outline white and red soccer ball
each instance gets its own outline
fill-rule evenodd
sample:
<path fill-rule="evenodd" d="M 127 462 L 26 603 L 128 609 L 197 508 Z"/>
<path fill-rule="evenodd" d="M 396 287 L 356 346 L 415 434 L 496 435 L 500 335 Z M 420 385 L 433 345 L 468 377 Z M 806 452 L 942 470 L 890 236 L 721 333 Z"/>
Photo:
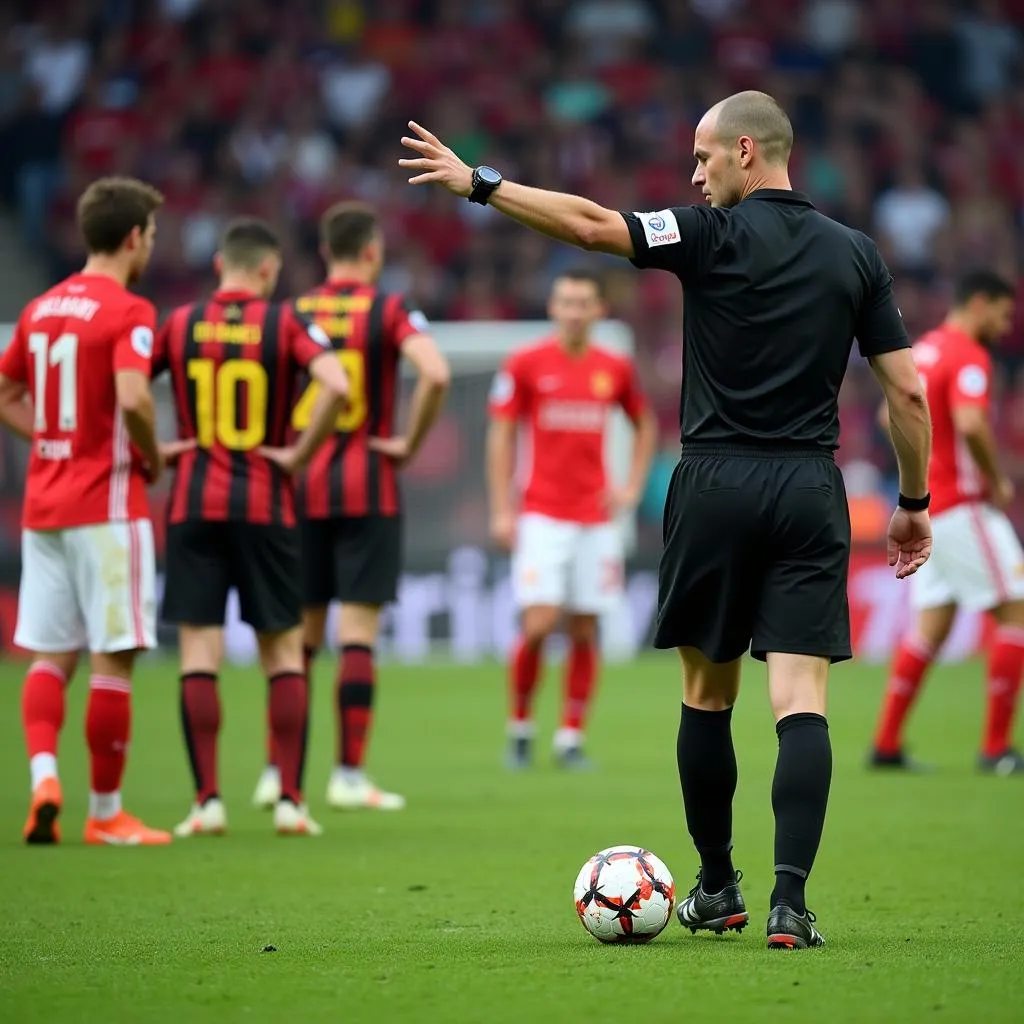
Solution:
<path fill-rule="evenodd" d="M 649 941 L 659 934 L 670 920 L 675 901 L 675 883 L 667 867 L 656 855 L 638 846 L 616 846 L 598 852 L 584 864 L 577 877 L 574 889 L 575 906 L 581 922 L 590 934 L 603 943 L 641 943 Z"/>

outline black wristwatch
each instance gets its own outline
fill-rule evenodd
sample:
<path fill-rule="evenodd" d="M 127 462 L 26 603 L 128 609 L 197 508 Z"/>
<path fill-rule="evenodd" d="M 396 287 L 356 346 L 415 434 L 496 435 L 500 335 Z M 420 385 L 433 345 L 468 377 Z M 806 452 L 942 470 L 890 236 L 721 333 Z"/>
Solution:
<path fill-rule="evenodd" d="M 468 197 L 468 201 L 486 206 L 491 195 L 502 183 L 502 175 L 492 167 L 481 165 L 473 170 L 471 181 L 472 190 Z"/>
<path fill-rule="evenodd" d="M 900 493 L 898 499 L 898 506 L 902 509 L 913 512 L 918 512 L 927 510 L 930 505 L 930 492 L 921 498 L 910 498 Z"/>

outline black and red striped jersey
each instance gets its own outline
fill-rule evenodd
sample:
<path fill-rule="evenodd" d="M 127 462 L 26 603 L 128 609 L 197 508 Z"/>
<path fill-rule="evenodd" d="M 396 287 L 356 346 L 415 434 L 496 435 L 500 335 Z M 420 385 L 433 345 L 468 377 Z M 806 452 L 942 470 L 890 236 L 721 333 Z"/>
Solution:
<path fill-rule="evenodd" d="M 391 461 L 368 448 L 368 437 L 393 437 L 401 346 L 408 338 L 428 329 L 424 314 L 410 308 L 401 294 L 387 294 L 368 284 L 338 279 L 329 281 L 296 300 L 296 309 L 324 330 L 348 375 L 350 387 L 349 407 L 338 417 L 335 434 L 318 450 L 299 485 L 299 513 L 309 519 L 374 515 L 395 516 L 401 511 L 397 474 Z M 301 431 L 306 425 L 315 400 L 316 386 L 309 387 L 297 403 L 292 425 Z"/>
<path fill-rule="evenodd" d="M 158 332 L 153 359 L 153 376 L 167 369 L 170 374 L 180 438 L 197 440 L 197 447 L 182 457 L 174 477 L 169 506 L 169 521 L 242 521 L 258 524 L 294 525 L 296 521 L 293 479 L 257 453 L 258 447 L 286 445 L 297 386 L 309 363 L 330 348 L 326 336 L 286 304 L 270 302 L 249 293 L 218 291 L 208 300 L 175 309 Z"/>

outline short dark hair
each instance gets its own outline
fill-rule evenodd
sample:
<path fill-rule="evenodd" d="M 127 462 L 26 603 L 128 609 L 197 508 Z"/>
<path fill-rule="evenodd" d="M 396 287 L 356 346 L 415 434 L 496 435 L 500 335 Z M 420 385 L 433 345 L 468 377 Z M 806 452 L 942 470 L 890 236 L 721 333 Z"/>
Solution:
<path fill-rule="evenodd" d="M 373 208 L 364 203 L 348 201 L 335 204 L 327 209 L 320 219 L 320 234 L 322 243 L 330 257 L 337 260 L 354 259 L 373 239 L 379 229 L 377 216 Z"/>
<path fill-rule="evenodd" d="M 1015 293 L 1014 285 L 1007 279 L 996 272 L 986 268 L 974 268 L 962 274 L 956 284 L 954 301 L 957 306 L 963 306 L 975 296 L 980 295 L 991 301 L 1013 297 Z"/>
<path fill-rule="evenodd" d="M 77 222 L 88 252 L 99 254 L 113 254 L 119 251 L 127 238 L 136 227 L 144 232 L 152 215 L 164 202 L 164 196 L 151 185 L 131 177 L 106 177 L 94 181 L 81 195 L 77 204 Z"/>
<path fill-rule="evenodd" d="M 749 136 L 760 145 L 765 162 L 785 165 L 788 161 L 793 147 L 793 130 L 789 117 L 775 98 L 766 93 L 755 90 L 748 90 L 731 95 L 719 103 L 716 124 L 716 132 L 720 138 L 730 144 L 742 136 Z"/>
<path fill-rule="evenodd" d="M 225 229 L 220 240 L 219 251 L 224 264 L 236 269 L 255 270 L 267 255 L 281 252 L 281 243 L 279 237 L 269 223 L 260 219 L 246 217 L 233 219 Z"/>
<path fill-rule="evenodd" d="M 571 267 L 557 273 L 553 279 L 552 286 L 561 280 L 589 282 L 593 285 L 599 299 L 604 300 L 606 296 L 606 289 L 603 276 L 596 270 L 585 267 Z"/>

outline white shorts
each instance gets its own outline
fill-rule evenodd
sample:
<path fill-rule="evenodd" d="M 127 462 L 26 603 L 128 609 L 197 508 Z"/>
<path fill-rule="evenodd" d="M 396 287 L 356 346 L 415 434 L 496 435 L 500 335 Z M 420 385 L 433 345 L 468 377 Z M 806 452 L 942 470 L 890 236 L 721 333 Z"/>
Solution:
<path fill-rule="evenodd" d="M 1024 599 L 1024 552 L 1008 517 L 988 504 L 970 503 L 957 506 L 932 517 L 933 552 L 929 560 L 910 578 L 912 607 L 919 610 L 955 604 L 966 610 L 985 611 L 1011 600 Z"/>
<path fill-rule="evenodd" d="M 526 513 L 519 520 L 512 566 L 514 595 L 517 607 L 522 608 L 541 605 L 558 607 L 578 613 L 599 615 L 614 608 L 621 599 L 624 573 L 622 544 L 618 528 L 615 523 L 583 524 L 555 519 L 535 513 Z"/>
<path fill-rule="evenodd" d="M 33 652 L 50 653 L 78 651 L 86 648 L 93 653 L 108 653 L 156 647 L 156 611 L 155 558 L 152 526 L 149 520 L 134 520 L 50 531 L 23 530 L 22 538 L 22 563 L 17 626 L 14 639 L 16 645 Z"/>

